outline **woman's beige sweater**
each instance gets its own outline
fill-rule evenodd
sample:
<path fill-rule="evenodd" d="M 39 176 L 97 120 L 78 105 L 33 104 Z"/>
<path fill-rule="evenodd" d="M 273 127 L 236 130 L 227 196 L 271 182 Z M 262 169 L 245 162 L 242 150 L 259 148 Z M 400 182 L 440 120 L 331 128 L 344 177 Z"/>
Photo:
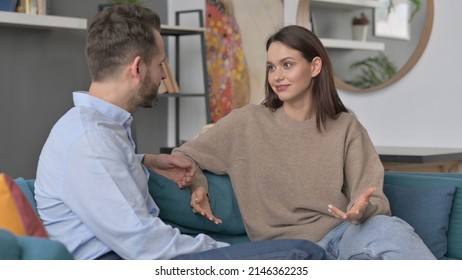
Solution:
<path fill-rule="evenodd" d="M 291 238 L 301 238 L 316 242 L 325 236 L 330 230 L 341 222 L 328 212 L 328 204 L 332 204 L 344 211 L 350 208 L 357 197 L 371 186 L 376 186 L 377 190 L 373 196 L 364 217 L 380 214 L 390 215 L 389 203 L 383 192 L 383 167 L 366 130 L 352 114 L 343 113 L 336 119 L 327 121 L 325 130 L 321 133 L 317 130 L 315 118 L 301 122 L 290 119 L 281 107 L 275 113 L 262 105 L 248 105 L 242 108 L 234 110 L 205 133 L 174 150 L 172 154 L 186 157 L 196 163 L 201 169 L 220 174 L 226 173 L 230 176 L 249 239 L 254 240 Z M 205 177 L 200 171 L 192 186 L 207 185 Z"/>

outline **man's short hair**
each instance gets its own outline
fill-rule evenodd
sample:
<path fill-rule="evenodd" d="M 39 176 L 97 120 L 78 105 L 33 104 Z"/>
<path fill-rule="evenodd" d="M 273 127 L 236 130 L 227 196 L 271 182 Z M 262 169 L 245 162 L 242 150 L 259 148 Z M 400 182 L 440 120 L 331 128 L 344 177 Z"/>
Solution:
<path fill-rule="evenodd" d="M 131 4 L 122 4 L 112 6 L 98 13 L 93 20 L 88 30 L 85 54 L 92 80 L 97 82 L 110 78 L 121 70 L 123 66 L 132 61 L 136 56 L 140 56 L 145 63 L 149 63 L 156 52 L 157 52 L 154 34 L 154 30 L 160 31 L 160 19 L 157 13 L 147 8 Z"/>

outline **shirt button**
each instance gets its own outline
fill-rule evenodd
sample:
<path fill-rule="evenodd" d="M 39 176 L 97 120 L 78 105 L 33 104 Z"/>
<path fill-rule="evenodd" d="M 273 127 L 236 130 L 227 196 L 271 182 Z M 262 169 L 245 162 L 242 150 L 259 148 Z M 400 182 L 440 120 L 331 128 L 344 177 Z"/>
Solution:
<path fill-rule="evenodd" d="M 135 202 L 134 201 L 130 201 L 131 208 L 132 207 L 136 206 L 135 205 Z"/>

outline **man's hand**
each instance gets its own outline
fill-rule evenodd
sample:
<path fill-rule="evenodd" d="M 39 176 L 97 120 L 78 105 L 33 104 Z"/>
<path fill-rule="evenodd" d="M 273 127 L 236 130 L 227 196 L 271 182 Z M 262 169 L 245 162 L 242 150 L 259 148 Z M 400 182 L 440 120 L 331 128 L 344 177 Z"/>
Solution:
<path fill-rule="evenodd" d="M 368 207 L 370 198 L 377 188 L 374 187 L 369 187 L 366 191 L 359 196 L 349 211 L 345 213 L 331 204 L 328 205 L 328 210 L 332 215 L 338 219 L 344 220 L 344 221 L 348 220 L 354 224 L 359 224 L 360 221 L 367 207 Z"/>
<path fill-rule="evenodd" d="M 167 154 L 160 154 L 156 155 L 152 154 L 146 154 L 144 157 L 143 164 L 149 169 L 159 174 L 172 180 L 177 184 L 179 188 L 184 188 L 190 184 L 195 174 L 196 170 L 194 165 L 189 161 L 183 158 L 177 157 Z"/>
<path fill-rule="evenodd" d="M 206 191 L 203 187 L 198 187 L 192 192 L 191 197 L 191 199 L 190 204 L 194 213 L 198 213 L 207 218 L 216 224 L 221 224 L 222 220 L 216 217 L 212 214 L 211 207 L 209 202 L 209 198 Z"/>

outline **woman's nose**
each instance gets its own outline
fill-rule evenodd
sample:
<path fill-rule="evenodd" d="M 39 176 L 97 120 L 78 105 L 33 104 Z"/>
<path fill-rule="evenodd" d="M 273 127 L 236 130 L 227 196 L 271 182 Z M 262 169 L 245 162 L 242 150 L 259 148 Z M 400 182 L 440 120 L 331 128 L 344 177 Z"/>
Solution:
<path fill-rule="evenodd" d="M 273 74 L 273 77 L 274 81 L 280 81 L 284 79 L 283 76 L 282 72 L 281 71 L 276 69 Z"/>

